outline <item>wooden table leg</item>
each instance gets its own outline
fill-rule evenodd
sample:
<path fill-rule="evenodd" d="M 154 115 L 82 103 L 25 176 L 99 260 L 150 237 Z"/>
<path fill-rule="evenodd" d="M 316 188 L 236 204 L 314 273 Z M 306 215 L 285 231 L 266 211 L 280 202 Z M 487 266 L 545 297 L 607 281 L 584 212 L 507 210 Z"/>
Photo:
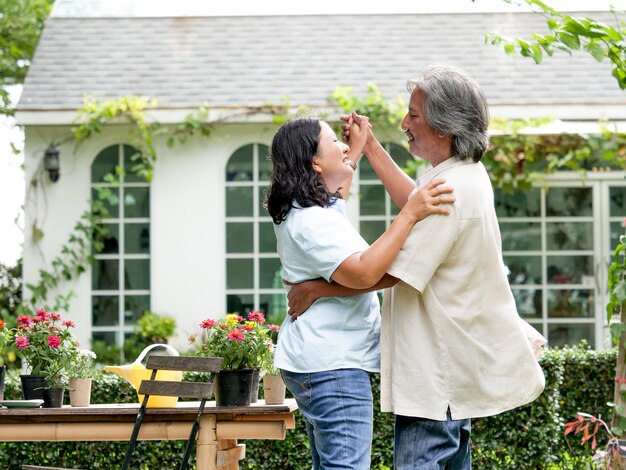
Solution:
<path fill-rule="evenodd" d="M 217 465 L 218 443 L 216 429 L 216 415 L 203 415 L 200 419 L 200 426 L 198 431 L 197 446 L 197 470 L 217 470 Z"/>
<path fill-rule="evenodd" d="M 236 439 L 220 439 L 218 442 L 218 447 L 217 468 L 220 470 L 240 470 L 239 461 L 245 457 L 245 444 L 238 444 Z"/>

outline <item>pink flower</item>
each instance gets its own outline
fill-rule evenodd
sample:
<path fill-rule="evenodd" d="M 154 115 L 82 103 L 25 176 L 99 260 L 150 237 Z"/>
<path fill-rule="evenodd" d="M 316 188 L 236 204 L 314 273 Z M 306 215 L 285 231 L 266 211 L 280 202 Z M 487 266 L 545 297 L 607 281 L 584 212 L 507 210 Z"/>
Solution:
<path fill-rule="evenodd" d="M 266 327 L 271 330 L 277 332 L 281 331 L 280 330 L 280 325 L 270 324 Z"/>
<path fill-rule="evenodd" d="M 198 334 L 199 333 L 194 333 L 190 335 L 188 339 L 189 344 L 195 344 Z"/>
<path fill-rule="evenodd" d="M 22 335 L 23 336 L 17 336 L 15 339 L 15 346 L 20 349 L 24 349 L 29 345 L 29 341 L 28 338 Z"/>
<path fill-rule="evenodd" d="M 45 321 L 43 317 L 36 316 L 30 320 L 32 321 L 30 322 L 35 323 L 44 323 L 44 321 Z"/>
<path fill-rule="evenodd" d="M 61 316 L 58 314 L 54 313 L 52 314 L 51 315 L 51 319 L 56 321 L 61 319 Z"/>
<path fill-rule="evenodd" d="M 200 325 L 201 328 L 207 329 L 211 328 L 217 324 L 217 321 L 216 321 L 212 319 L 206 319 L 201 322 Z"/>
<path fill-rule="evenodd" d="M 235 330 L 230 331 L 227 336 L 229 340 L 242 342 L 244 338 L 244 334 L 243 331 L 237 329 L 233 329 Z"/>
<path fill-rule="evenodd" d="M 22 325 L 26 327 L 30 326 L 31 322 L 32 324 L 32 319 L 30 316 L 26 315 L 20 315 L 22 314 L 18 315 L 17 322 Z"/>
<path fill-rule="evenodd" d="M 250 313 L 249 311 L 247 318 L 251 321 L 256 321 L 259 323 L 264 323 L 265 321 L 265 317 L 263 313 L 259 311 L 251 311 Z"/>
<path fill-rule="evenodd" d="M 61 342 L 59 336 L 55 335 L 49 335 L 47 339 L 48 345 L 52 348 L 58 348 Z"/>
<path fill-rule="evenodd" d="M 246 330 L 244 331 L 250 332 L 254 330 L 255 329 L 251 326 L 244 325 L 240 327 L 242 328 L 240 329 Z"/>
<path fill-rule="evenodd" d="M 73 321 L 67 320 L 62 322 L 63 325 L 69 328 L 70 327 L 75 327 L 75 323 Z"/>

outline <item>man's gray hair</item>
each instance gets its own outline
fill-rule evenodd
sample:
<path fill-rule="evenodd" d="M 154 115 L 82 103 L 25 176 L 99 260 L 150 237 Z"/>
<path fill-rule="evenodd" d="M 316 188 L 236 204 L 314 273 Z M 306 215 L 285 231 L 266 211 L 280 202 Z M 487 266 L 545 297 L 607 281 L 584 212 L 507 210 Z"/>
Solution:
<path fill-rule="evenodd" d="M 436 131 L 453 137 L 453 154 L 462 160 L 471 159 L 479 162 L 489 145 L 488 129 L 489 121 L 489 111 L 485 95 L 476 82 L 464 71 L 456 67 L 445 65 L 432 65 L 422 70 L 418 77 L 407 82 L 407 88 L 411 92 L 417 87 L 425 94 L 424 107 L 424 117 L 430 126 Z"/>

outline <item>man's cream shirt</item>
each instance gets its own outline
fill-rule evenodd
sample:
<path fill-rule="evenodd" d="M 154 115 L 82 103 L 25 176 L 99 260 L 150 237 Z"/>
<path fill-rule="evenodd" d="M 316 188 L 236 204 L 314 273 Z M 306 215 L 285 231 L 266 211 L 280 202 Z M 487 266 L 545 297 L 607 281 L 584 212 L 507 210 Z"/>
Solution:
<path fill-rule="evenodd" d="M 394 287 L 385 292 L 382 318 L 381 410 L 407 416 L 444 420 L 449 406 L 453 419 L 489 416 L 529 403 L 542 393 L 545 381 L 517 312 L 502 260 L 500 234 L 494 207 L 493 192 L 489 178 L 483 164 L 451 158 L 428 171 L 418 182 L 418 187 L 442 176 L 454 189 L 455 203 L 451 205 L 449 216 L 433 215 L 417 223 L 388 273 L 402 280 Z"/>

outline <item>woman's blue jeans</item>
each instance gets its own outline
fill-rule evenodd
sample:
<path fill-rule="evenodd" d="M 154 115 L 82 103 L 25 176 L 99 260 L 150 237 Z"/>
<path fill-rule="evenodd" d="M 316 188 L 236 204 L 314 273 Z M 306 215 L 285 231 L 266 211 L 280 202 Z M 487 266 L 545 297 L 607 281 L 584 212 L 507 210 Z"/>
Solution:
<path fill-rule="evenodd" d="M 285 384 L 296 400 L 304 419 L 310 444 L 314 470 L 338 469 L 351 470 L 369 470 L 370 466 L 373 428 L 373 403 L 370 379 L 367 372 L 359 369 L 340 369 L 313 373 L 300 373 L 281 371 Z"/>
<path fill-rule="evenodd" d="M 471 470 L 471 456 L 470 443 L 471 423 L 470 419 L 452 420 L 449 409 L 446 421 L 437 421 L 424 418 L 411 417 L 395 415 L 394 452 L 394 470 Z"/>

